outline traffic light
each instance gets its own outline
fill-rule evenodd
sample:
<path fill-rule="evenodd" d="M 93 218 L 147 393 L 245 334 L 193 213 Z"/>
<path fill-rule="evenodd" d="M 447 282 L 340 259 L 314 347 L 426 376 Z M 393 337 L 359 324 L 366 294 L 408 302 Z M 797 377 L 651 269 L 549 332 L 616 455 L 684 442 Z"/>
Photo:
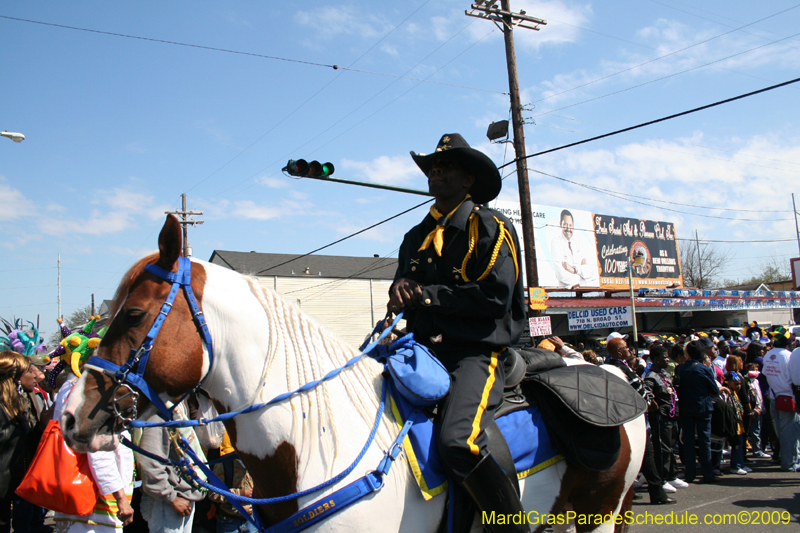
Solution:
<path fill-rule="evenodd" d="M 307 162 L 306 160 L 301 159 L 299 160 L 289 160 L 286 166 L 282 170 L 292 176 L 318 178 L 324 178 L 332 175 L 335 169 L 333 164 L 329 162 L 323 163 L 316 161 Z"/>

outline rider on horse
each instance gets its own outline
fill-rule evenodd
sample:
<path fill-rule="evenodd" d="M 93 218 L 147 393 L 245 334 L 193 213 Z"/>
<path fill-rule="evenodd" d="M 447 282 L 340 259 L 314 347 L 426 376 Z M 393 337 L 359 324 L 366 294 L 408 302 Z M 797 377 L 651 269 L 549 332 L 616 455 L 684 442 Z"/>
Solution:
<path fill-rule="evenodd" d="M 411 153 L 413 159 L 428 178 L 429 191 L 436 201 L 423 221 L 406 234 L 400 249 L 397 274 L 390 289 L 389 312 L 396 313 L 404 309 L 409 331 L 414 333 L 416 340 L 432 350 L 452 375 L 450 394 L 438 405 L 437 423 L 440 455 L 450 477 L 468 492 L 480 510 L 507 516 L 523 512 L 514 465 L 504 439 L 494 423 L 495 410 L 501 404 L 504 385 L 503 359 L 506 347 L 517 342 L 524 326 L 525 310 L 518 241 L 513 225 L 503 214 L 484 206 L 499 194 L 502 183 L 497 167 L 488 156 L 470 147 L 459 133 L 442 136 L 434 153 L 427 155 Z M 473 513 L 456 511 L 456 517 L 471 521 Z M 512 531 L 527 531 L 527 525 L 507 526 Z"/>

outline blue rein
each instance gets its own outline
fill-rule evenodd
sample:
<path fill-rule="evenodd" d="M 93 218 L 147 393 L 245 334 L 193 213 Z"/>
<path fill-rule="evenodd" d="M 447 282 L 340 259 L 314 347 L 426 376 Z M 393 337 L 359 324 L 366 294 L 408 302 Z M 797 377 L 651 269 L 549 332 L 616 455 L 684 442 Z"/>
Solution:
<path fill-rule="evenodd" d="M 172 410 L 189 394 L 188 392 L 169 409 L 149 385 L 144 377 L 153 343 L 172 307 L 178 292 L 182 288 L 209 355 L 209 370 L 195 388 L 199 388 L 212 369 L 213 359 L 212 341 L 209 329 L 191 288 L 191 262 L 188 258 L 178 257 L 178 272 L 169 272 L 153 264 L 145 266 L 146 271 L 172 284 L 170 291 L 147 335 L 138 349 L 132 349 L 126 362 L 121 366 L 95 356 L 89 358 L 86 365 L 107 374 L 118 384 L 111 401 L 118 418 L 128 427 L 165 427 L 172 428 L 196 426 L 230 419 L 240 414 L 249 413 L 283 401 L 297 394 L 313 389 L 321 383 L 331 379 L 355 364 L 383 340 L 401 320 L 403 313 L 398 314 L 391 327 L 387 328 L 359 354 L 340 367 L 329 372 L 320 379 L 306 384 L 293 391 L 281 394 L 267 402 L 250 406 L 238 411 L 226 413 L 211 419 L 189 420 L 172 420 Z M 335 477 L 316 486 L 296 493 L 274 498 L 256 499 L 233 494 L 224 484 L 194 453 L 185 438 L 180 438 L 180 447 L 212 483 L 207 483 L 198 477 L 187 460 L 174 461 L 152 454 L 123 438 L 122 443 L 133 450 L 162 463 L 182 467 L 198 485 L 225 496 L 243 516 L 258 527 L 259 531 L 270 533 L 289 533 L 302 530 L 354 503 L 365 496 L 382 488 L 384 479 L 402 448 L 402 442 L 420 413 L 416 410 L 405 423 L 377 468 L 344 487 L 307 506 L 281 522 L 265 529 L 255 511 L 251 515 L 244 510 L 242 504 L 265 505 L 293 500 L 320 491 L 341 481 L 355 469 L 373 442 L 383 416 L 389 386 L 384 377 L 381 400 L 371 432 L 361 451 L 350 466 Z M 158 410 L 165 422 L 148 422 L 135 419 L 137 396 L 131 386 L 142 392 Z M 128 395 L 117 397 L 116 391 L 125 386 L 133 397 L 132 417 L 122 417 L 115 403 Z M 382 323 L 378 323 L 370 336 L 378 332 Z"/>

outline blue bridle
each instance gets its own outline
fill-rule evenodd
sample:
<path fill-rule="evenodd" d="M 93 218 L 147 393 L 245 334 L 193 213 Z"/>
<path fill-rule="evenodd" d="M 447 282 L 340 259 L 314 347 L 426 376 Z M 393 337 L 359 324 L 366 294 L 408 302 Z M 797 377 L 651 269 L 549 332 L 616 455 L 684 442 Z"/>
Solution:
<path fill-rule="evenodd" d="M 165 270 L 154 264 L 145 265 L 146 271 L 165 281 L 172 283 L 170 291 L 147 335 L 138 349 L 132 349 L 126 362 L 121 366 L 96 356 L 89 357 L 86 365 L 102 372 L 112 378 L 116 383 L 111 402 L 116 416 L 123 426 L 128 427 L 137 414 L 136 404 L 139 395 L 132 387 L 136 388 L 144 394 L 158 410 L 161 417 L 168 421 L 172 419 L 172 408 L 167 408 L 159 396 L 146 381 L 144 377 L 152 346 L 172 307 L 178 292 L 182 288 L 208 353 L 209 359 L 208 371 L 195 388 L 199 387 L 211 371 L 213 360 L 213 352 L 211 334 L 191 288 L 191 261 L 184 257 L 178 257 L 178 269 L 175 273 Z M 125 416 L 118 402 L 130 396 L 132 397 L 132 407 L 125 410 L 131 416 Z M 117 393 L 121 388 L 124 394 L 118 397 Z"/>

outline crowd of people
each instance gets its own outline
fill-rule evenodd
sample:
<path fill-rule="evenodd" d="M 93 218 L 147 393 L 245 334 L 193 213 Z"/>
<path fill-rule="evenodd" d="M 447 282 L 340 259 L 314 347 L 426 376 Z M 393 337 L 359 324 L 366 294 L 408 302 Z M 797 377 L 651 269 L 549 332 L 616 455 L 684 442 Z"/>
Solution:
<path fill-rule="evenodd" d="M 608 356 L 603 360 L 589 349 L 579 355 L 588 362 L 615 366 L 622 371 L 647 402 L 648 444 L 642 469 L 653 504 L 669 504 L 677 501 L 670 496 L 693 483 L 715 483 L 724 475 L 745 476 L 759 463 L 754 459 L 768 460 L 785 472 L 800 472 L 800 349 L 796 338 L 787 328 L 780 326 L 764 330 L 754 326 L 740 339 L 727 339 L 710 334 L 682 335 L 676 343 L 657 341 L 638 354 L 628 346 L 627 336 L 614 331 L 607 338 Z"/>
<path fill-rule="evenodd" d="M 76 334 L 80 342 L 61 342 L 67 346 L 52 358 L 20 347 L 27 355 L 11 350 L 0 350 L 0 533 L 45 533 L 58 532 L 83 533 L 122 530 L 136 532 L 150 531 L 184 533 L 195 531 L 210 533 L 253 532 L 258 530 L 222 497 L 188 483 L 175 466 L 163 464 L 121 445 L 113 451 L 99 451 L 86 454 L 96 501 L 90 513 L 79 515 L 46 509 L 25 500 L 15 492 L 36 463 L 40 441 L 49 421 L 58 420 L 78 378 L 87 354 L 94 324 L 88 327 Z M 162 457 L 177 459 L 175 448 L 171 443 L 176 431 L 189 432 L 196 442 L 197 438 L 192 429 L 169 430 L 160 426 L 141 430 L 123 431 L 122 435 L 137 444 L 144 450 Z M 253 481 L 240 460 L 220 461 L 213 469 L 236 494 L 253 497 Z M 219 448 L 205 450 L 210 459 L 234 452 L 226 433 Z M 74 334 L 62 328 L 65 340 Z M 197 452 L 204 453 L 198 443 Z"/>

